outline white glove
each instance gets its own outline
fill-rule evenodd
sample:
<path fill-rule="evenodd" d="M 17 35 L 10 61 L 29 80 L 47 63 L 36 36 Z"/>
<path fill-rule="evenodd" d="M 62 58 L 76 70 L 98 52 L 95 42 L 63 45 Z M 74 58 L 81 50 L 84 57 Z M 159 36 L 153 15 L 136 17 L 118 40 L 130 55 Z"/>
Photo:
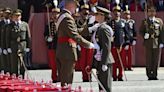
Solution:
<path fill-rule="evenodd" d="M 164 46 L 164 44 L 160 44 L 159 47 L 159 48 L 163 48 Z"/>
<path fill-rule="evenodd" d="M 29 48 L 24 48 L 26 49 L 23 51 L 28 52 L 31 50 Z"/>
<path fill-rule="evenodd" d="M 96 28 L 98 28 L 100 24 L 98 23 L 97 23 L 91 27 L 88 28 L 89 32 L 90 33 L 91 33 L 96 30 L 98 29 Z"/>
<path fill-rule="evenodd" d="M 145 33 L 144 38 L 144 39 L 148 39 L 150 35 L 147 33 Z"/>
<path fill-rule="evenodd" d="M 90 48 L 91 48 L 95 49 L 100 50 L 100 48 L 98 44 L 96 44 L 90 43 L 89 49 Z"/>
<path fill-rule="evenodd" d="M 133 46 L 136 45 L 136 41 L 134 40 L 132 43 Z"/>
<path fill-rule="evenodd" d="M 127 50 L 129 49 L 129 45 L 126 45 L 124 49 Z"/>
<path fill-rule="evenodd" d="M 12 53 L 12 52 L 11 48 L 9 48 L 7 49 L 8 53 Z"/>
<path fill-rule="evenodd" d="M 102 65 L 102 70 L 103 72 L 107 71 L 108 67 L 107 65 Z"/>
<path fill-rule="evenodd" d="M 81 50 L 81 49 L 80 45 L 77 45 L 77 48 L 80 52 Z"/>
<path fill-rule="evenodd" d="M 52 37 L 48 37 L 47 40 L 48 42 L 52 42 L 53 40 L 53 38 Z"/>
<path fill-rule="evenodd" d="M 6 49 L 3 49 L 3 54 L 6 55 L 8 54 Z"/>
<path fill-rule="evenodd" d="M 2 49 L 0 47 L 0 56 L 2 53 Z"/>
<path fill-rule="evenodd" d="M 96 53 L 94 56 L 94 57 L 97 61 L 101 61 L 101 58 L 102 54 L 98 49 Z"/>

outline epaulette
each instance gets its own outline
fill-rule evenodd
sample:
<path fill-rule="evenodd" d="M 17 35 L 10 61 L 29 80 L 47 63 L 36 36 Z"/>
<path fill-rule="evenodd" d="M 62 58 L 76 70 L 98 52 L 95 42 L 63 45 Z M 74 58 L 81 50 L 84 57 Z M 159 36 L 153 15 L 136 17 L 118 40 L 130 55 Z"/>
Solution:
<path fill-rule="evenodd" d="M 134 23 L 136 22 L 132 19 L 130 19 L 130 22 Z"/>

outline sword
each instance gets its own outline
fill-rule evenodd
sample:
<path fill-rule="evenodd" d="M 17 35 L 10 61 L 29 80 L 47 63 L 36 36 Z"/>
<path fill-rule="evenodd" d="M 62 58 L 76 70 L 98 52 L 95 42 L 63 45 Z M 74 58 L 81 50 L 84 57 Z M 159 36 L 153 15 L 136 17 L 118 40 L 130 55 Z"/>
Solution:
<path fill-rule="evenodd" d="M 100 81 L 97 77 L 95 73 L 94 75 L 94 73 L 91 68 L 91 71 L 89 68 L 91 67 L 86 67 L 85 69 L 87 73 L 89 76 L 88 76 L 90 79 L 90 74 L 92 74 L 97 81 L 100 86 L 103 90 L 104 92 L 108 92 L 106 90 Z M 90 92 L 93 92 L 91 82 L 90 80 L 90 88 L 91 88 Z"/>
<path fill-rule="evenodd" d="M 29 76 L 31 80 L 33 78 L 31 77 L 29 72 L 28 71 L 27 67 L 26 67 L 23 59 L 23 55 L 20 53 L 18 53 L 18 56 L 20 60 L 20 62 L 23 66 L 23 69 L 24 67 L 26 74 L 27 72 L 27 79 L 29 79 Z"/>
<path fill-rule="evenodd" d="M 158 66 L 157 69 L 159 69 L 161 61 L 162 49 L 161 47 L 159 50 L 158 62 Z"/>
<path fill-rule="evenodd" d="M 121 66 L 121 67 L 123 71 L 124 77 L 125 75 L 125 79 L 127 82 L 127 78 L 125 73 L 123 64 L 120 54 L 120 52 L 122 48 L 122 45 L 119 52 L 119 49 L 116 49 L 119 59 Z"/>
<path fill-rule="evenodd" d="M 104 92 L 108 92 L 106 90 L 100 81 L 97 77 L 95 73 L 94 75 L 94 73 L 91 69 L 91 73 L 97 81 L 100 86 L 103 90 Z"/>

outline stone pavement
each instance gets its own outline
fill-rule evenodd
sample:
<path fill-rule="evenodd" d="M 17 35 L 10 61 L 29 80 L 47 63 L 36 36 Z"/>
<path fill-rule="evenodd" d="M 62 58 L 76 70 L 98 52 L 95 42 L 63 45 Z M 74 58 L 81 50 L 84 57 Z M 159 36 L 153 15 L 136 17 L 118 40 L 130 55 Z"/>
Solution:
<path fill-rule="evenodd" d="M 159 80 L 153 81 L 148 81 L 146 76 L 146 72 L 144 67 L 140 68 L 133 68 L 133 71 L 125 71 L 126 75 L 128 80 L 127 81 L 119 81 L 113 82 L 112 87 L 112 92 L 164 92 L 164 67 L 160 68 L 159 67 L 158 76 Z M 98 84 L 95 78 L 92 75 L 92 80 L 91 84 L 88 82 L 82 82 L 82 77 L 81 72 L 75 72 L 74 77 L 73 84 L 73 88 L 75 88 L 79 86 L 81 86 L 85 92 L 87 92 L 88 89 L 89 91 L 90 85 L 94 91 L 94 92 L 98 92 Z M 45 82 L 51 80 L 51 70 L 30 70 L 28 71 L 30 75 L 33 80 L 41 81 L 44 80 Z M 93 68 L 94 73 L 96 72 Z M 123 79 L 125 80 L 125 78 Z"/>

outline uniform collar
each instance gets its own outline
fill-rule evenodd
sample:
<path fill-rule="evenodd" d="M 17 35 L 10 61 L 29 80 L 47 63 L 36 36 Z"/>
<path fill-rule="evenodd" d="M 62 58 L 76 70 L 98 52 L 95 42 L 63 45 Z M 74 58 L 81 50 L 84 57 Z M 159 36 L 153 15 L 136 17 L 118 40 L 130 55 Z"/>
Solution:
<path fill-rule="evenodd" d="M 71 16 L 72 14 L 69 10 L 64 8 L 63 11 L 64 11 L 70 14 Z"/>
<path fill-rule="evenodd" d="M 155 21 L 155 17 L 149 17 L 149 20 L 153 22 Z"/>

